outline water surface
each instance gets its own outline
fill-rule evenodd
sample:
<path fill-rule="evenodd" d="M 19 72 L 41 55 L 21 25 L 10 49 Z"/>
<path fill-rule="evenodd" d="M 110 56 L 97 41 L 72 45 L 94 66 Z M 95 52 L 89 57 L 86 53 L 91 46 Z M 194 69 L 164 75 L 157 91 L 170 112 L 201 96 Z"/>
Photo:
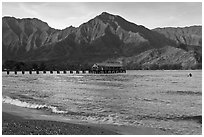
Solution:
<path fill-rule="evenodd" d="M 202 125 L 199 120 L 202 115 L 202 72 L 189 70 L 188 71 L 181 70 L 177 71 L 128 71 L 124 74 L 61 74 L 24 74 L 26 75 L 18 74 L 18 75 L 2 73 L 2 88 L 3 102 L 13 104 L 24 107 L 49 110 L 57 114 L 66 116 L 73 119 L 78 119 L 89 122 L 94 123 L 110 124 L 151 127 L 157 128 L 176 134 L 201 134 L 202 129 Z M 193 75 L 193 77 L 186 77 L 190 71 Z"/>

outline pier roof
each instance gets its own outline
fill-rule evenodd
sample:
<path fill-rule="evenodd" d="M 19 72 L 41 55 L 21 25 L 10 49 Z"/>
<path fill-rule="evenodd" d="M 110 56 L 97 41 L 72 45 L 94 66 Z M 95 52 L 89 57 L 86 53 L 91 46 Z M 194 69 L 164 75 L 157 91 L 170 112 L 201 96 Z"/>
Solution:
<path fill-rule="evenodd" d="M 121 67 L 124 66 L 120 63 L 95 63 L 94 65 L 108 67 Z"/>

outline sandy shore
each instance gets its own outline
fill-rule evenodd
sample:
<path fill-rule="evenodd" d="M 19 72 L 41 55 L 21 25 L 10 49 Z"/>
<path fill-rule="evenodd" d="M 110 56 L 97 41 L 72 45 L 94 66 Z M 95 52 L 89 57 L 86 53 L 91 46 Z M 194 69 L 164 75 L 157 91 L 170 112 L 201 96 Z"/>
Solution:
<path fill-rule="evenodd" d="M 93 124 L 85 122 L 78 120 L 71 120 L 67 117 L 56 115 L 52 115 L 48 112 L 33 109 L 29 109 L 3 103 L 2 106 L 2 134 L 4 135 L 8 134 L 13 135 L 28 135 L 32 134 L 37 135 L 61 135 L 59 134 L 66 135 L 121 135 L 119 134 L 126 135 L 156 135 L 161 134 L 159 135 L 169 134 L 171 134 L 157 129 L 156 129 L 145 127 L 139 127 L 121 126 L 113 125 L 97 124 Z"/>
<path fill-rule="evenodd" d="M 3 119 L 2 134 L 5 135 L 114 135 L 118 133 L 104 129 L 90 126 L 87 126 L 76 124 L 67 123 L 54 121 L 42 120 L 36 120 L 32 119 L 32 120 L 23 119 L 23 118 L 18 116 L 12 115 L 8 113 L 3 112 L 2 115 Z"/>

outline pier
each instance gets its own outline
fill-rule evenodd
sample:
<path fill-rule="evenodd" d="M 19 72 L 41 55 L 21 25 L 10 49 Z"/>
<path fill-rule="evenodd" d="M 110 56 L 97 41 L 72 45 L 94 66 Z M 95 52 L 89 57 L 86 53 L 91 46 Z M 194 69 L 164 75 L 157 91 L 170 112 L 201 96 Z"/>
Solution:
<path fill-rule="evenodd" d="M 95 63 L 92 67 L 91 71 L 89 72 L 91 73 L 98 74 L 102 74 L 117 73 L 126 73 L 126 70 L 124 69 L 122 64 L 118 63 Z"/>
<path fill-rule="evenodd" d="M 126 73 L 126 70 L 76 70 L 64 71 L 66 70 L 62 71 L 44 71 L 46 70 L 40 71 L 23 71 L 7 70 L 3 70 L 3 73 L 4 71 L 7 75 L 14 74 L 16 75 L 21 74 L 23 75 L 28 74 L 32 75 L 33 74 L 104 74 L 119 73 Z"/>
<path fill-rule="evenodd" d="M 87 72 L 87 74 L 91 72 L 88 70 L 81 70 L 83 71 L 76 70 L 72 71 L 74 70 L 66 71 L 67 70 L 61 71 L 51 71 L 53 70 L 49 71 L 44 71 L 46 70 L 41 71 L 37 70 L 37 71 L 32 70 L 34 71 L 28 70 L 30 71 L 23 71 L 9 70 L 3 70 L 4 73 L 5 71 L 7 75 L 13 74 L 17 75 L 18 74 L 24 74 L 22 75 L 27 74 L 31 74 L 29 75 L 34 74 L 86 74 Z"/>
<path fill-rule="evenodd" d="M 3 70 L 4 73 L 5 71 L 7 75 L 12 74 L 16 74 L 14 75 L 20 74 L 24 74 L 22 75 L 27 74 L 89 74 L 87 73 L 96 74 L 104 74 L 121 73 L 126 73 L 126 71 L 121 64 L 117 63 L 98 63 L 94 64 L 91 68 L 92 69 L 82 70 L 7 70 Z"/>

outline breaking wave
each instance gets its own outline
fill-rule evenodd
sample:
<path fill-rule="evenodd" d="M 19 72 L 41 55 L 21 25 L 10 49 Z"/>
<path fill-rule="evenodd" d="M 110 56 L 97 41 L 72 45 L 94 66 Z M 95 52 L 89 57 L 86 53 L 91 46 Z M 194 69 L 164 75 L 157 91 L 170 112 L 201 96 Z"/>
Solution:
<path fill-rule="evenodd" d="M 68 112 L 67 111 L 63 111 L 58 109 L 57 107 L 53 106 L 39 104 L 24 102 L 25 101 L 21 101 L 18 99 L 13 99 L 7 96 L 6 96 L 2 98 L 2 102 L 5 103 L 15 105 L 21 107 L 27 108 L 38 109 L 45 109 L 49 110 L 50 108 L 51 112 L 60 114 L 64 114 Z"/>
<path fill-rule="evenodd" d="M 123 122 L 118 119 L 119 116 L 116 114 L 112 114 L 106 115 L 93 113 L 77 112 L 69 111 L 59 110 L 57 107 L 49 105 L 32 103 L 25 102 L 18 99 L 14 99 L 10 97 L 6 96 L 5 96 L 3 97 L 2 98 L 2 102 L 5 103 L 21 107 L 25 108 L 36 109 L 40 109 L 44 110 L 51 111 L 51 113 L 62 114 L 66 116 L 68 116 L 74 119 L 79 119 L 83 121 L 94 123 L 114 124 L 117 125 L 128 125 L 128 122 L 126 123 Z"/>

